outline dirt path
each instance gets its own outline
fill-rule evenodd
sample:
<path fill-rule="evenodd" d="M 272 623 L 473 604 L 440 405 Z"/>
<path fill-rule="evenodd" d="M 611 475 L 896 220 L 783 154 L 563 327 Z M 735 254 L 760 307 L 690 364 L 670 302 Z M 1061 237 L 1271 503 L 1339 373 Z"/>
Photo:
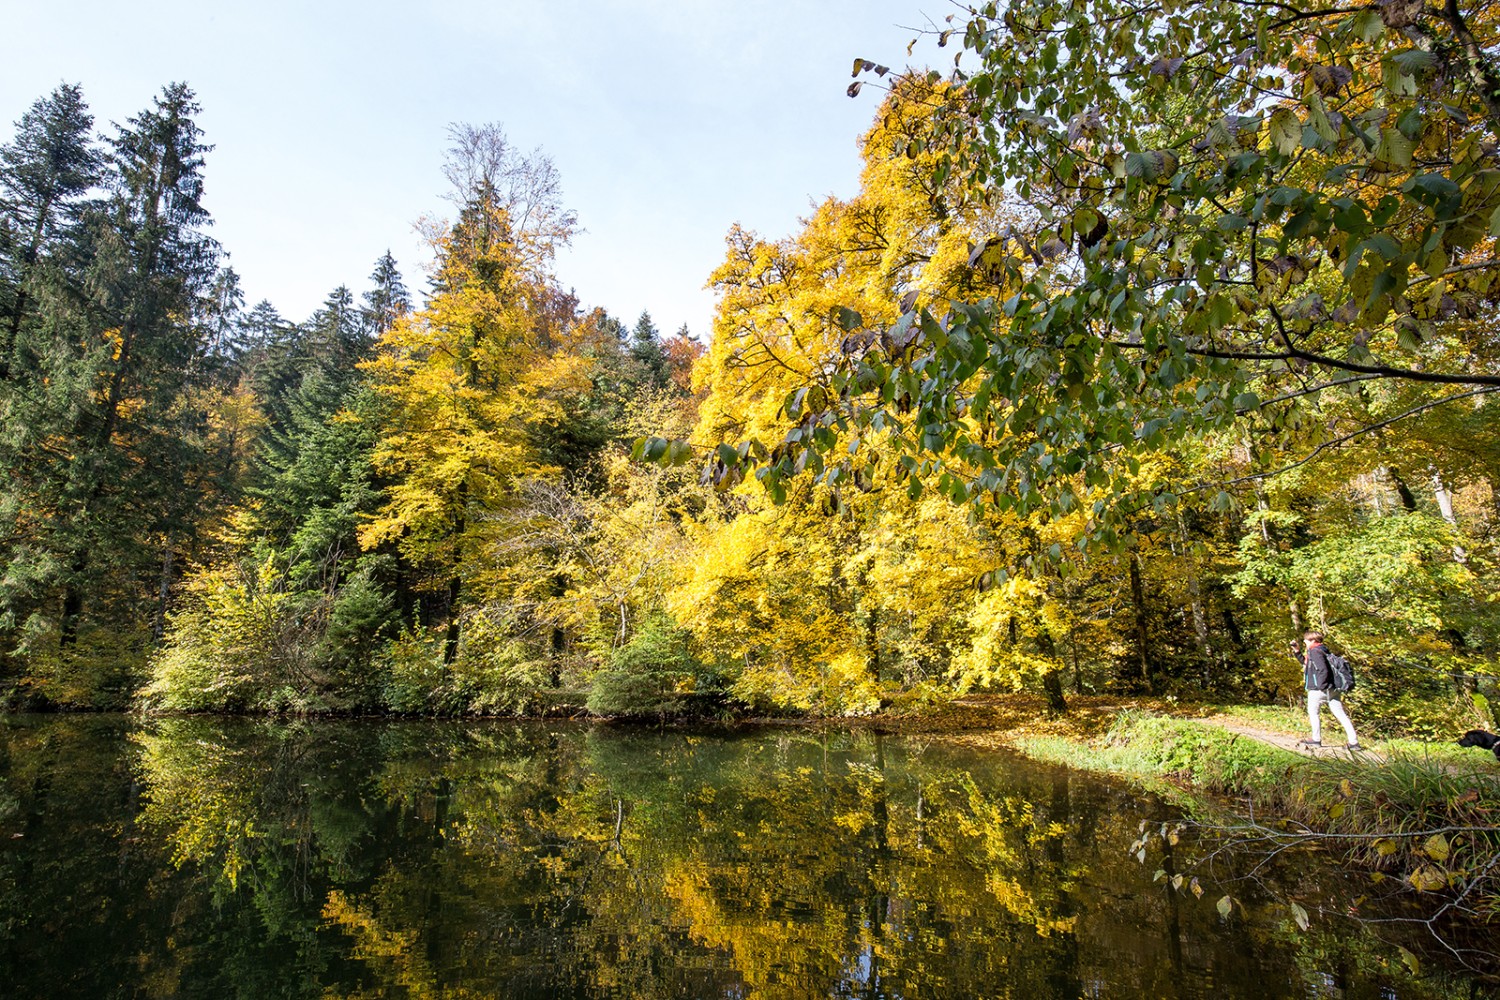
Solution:
<path fill-rule="evenodd" d="M 1298 744 L 1299 737 L 1248 725 L 1209 717 L 1203 717 L 1192 720 L 1205 724 L 1217 726 L 1231 732 L 1292 752 L 1310 756 L 1325 757 L 1330 756 L 1344 758 L 1352 757 L 1357 760 L 1381 763 L 1385 761 L 1384 753 L 1365 747 L 1350 752 L 1342 742 L 1336 744 L 1326 743 L 1319 747 Z"/>
<path fill-rule="evenodd" d="M 915 726 L 909 723 L 898 727 L 904 729 L 927 729 L 964 733 L 971 740 L 994 740 L 999 733 L 1002 744 L 1022 735 L 1056 735 L 1084 741 L 1098 737 L 1107 730 L 1121 711 L 1132 709 L 1167 714 L 1209 725 L 1301 755 L 1385 763 L 1385 753 L 1365 747 L 1352 752 L 1345 747 L 1338 727 L 1325 728 L 1325 734 L 1337 734 L 1338 741 L 1315 748 L 1297 744 L 1301 734 L 1291 734 L 1233 718 L 1184 712 L 1155 699 L 1102 696 L 1070 696 L 1068 714 L 1061 716 L 1050 715 L 1040 698 L 1022 694 L 977 694 L 955 699 L 946 711 L 933 712 Z"/>

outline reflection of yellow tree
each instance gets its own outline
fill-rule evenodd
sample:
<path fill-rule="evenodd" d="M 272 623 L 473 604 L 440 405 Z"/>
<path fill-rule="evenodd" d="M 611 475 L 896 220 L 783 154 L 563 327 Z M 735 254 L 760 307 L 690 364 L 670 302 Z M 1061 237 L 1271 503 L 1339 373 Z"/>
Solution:
<path fill-rule="evenodd" d="M 189 862 L 211 868 L 217 867 L 232 889 L 237 886 L 240 874 L 252 857 L 254 841 L 265 835 L 260 812 L 263 769 L 250 752 L 209 737 L 214 729 L 190 721 L 170 720 L 160 723 L 153 732 L 141 732 L 132 736 L 142 749 L 140 764 L 146 790 L 140 823 L 170 844 L 172 862 L 179 866 Z"/>
<path fill-rule="evenodd" d="M 354 942 L 350 955 L 369 964 L 379 975 L 381 986 L 374 989 L 346 992 L 329 989 L 324 992 L 324 997 L 351 1000 L 389 996 L 389 986 L 400 986 L 405 995 L 422 1000 L 460 1000 L 493 996 L 488 992 L 480 992 L 461 986 L 438 985 L 439 976 L 418 946 L 420 935 L 413 929 L 392 930 L 384 927 L 376 916 L 340 891 L 335 890 L 330 893 L 322 912 L 324 918 L 350 936 Z"/>

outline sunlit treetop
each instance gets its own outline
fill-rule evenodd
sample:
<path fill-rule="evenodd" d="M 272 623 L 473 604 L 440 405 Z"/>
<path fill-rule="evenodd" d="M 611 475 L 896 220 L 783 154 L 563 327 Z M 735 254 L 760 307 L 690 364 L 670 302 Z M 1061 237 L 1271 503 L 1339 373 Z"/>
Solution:
<path fill-rule="evenodd" d="M 942 28 L 936 44 L 957 52 L 951 72 L 906 73 L 890 85 L 892 97 L 926 109 L 921 128 L 890 143 L 890 159 L 921 157 L 930 167 L 926 211 L 934 223 L 1002 205 L 1013 222 L 974 235 L 964 260 L 972 280 L 898 290 L 870 316 L 856 304 L 829 312 L 861 345 L 831 357 L 802 393 L 783 400 L 795 436 L 756 472 L 772 485 L 810 462 L 799 454 L 808 447 L 828 457 L 825 478 L 851 461 L 829 453 L 832 440 L 870 429 L 917 472 L 944 473 L 942 488 L 954 498 L 1025 510 L 1094 507 L 1094 536 L 1109 541 L 1119 515 L 1161 498 L 1162 485 L 1143 496 L 1136 473 L 1141 455 L 1196 435 L 1228 432 L 1251 443 L 1247 475 L 1262 475 L 1311 451 L 1443 406 L 1476 406 L 1500 385 L 1500 357 L 1493 332 L 1500 205 L 1500 76 L 1494 61 L 1497 11 L 1489 4 L 1394 2 L 1342 7 L 1226 1 L 1134 4 L 1111 0 L 1058 4 L 1037 1 L 975 7 Z M 885 69 L 859 59 L 856 84 L 887 86 Z M 740 465 L 751 465 L 758 452 L 740 447 Z M 887 310 L 904 291 L 894 323 Z M 809 435 L 809 423 L 838 433 Z"/>

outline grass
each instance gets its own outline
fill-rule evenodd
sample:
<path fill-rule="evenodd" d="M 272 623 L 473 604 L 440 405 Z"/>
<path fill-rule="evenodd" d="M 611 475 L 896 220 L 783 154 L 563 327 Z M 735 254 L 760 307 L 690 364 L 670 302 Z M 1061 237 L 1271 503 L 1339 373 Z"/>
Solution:
<path fill-rule="evenodd" d="M 1105 736 L 1087 742 L 1049 733 L 1019 738 L 1015 744 L 1031 756 L 1081 769 L 1118 774 L 1164 794 L 1193 814 L 1223 814 L 1233 796 L 1235 812 L 1261 817 L 1258 826 L 1239 826 L 1241 837 L 1273 842 L 1315 844 L 1340 855 L 1349 863 L 1401 879 L 1408 888 L 1446 900 L 1469 917 L 1487 921 L 1500 914 L 1500 769 L 1487 754 L 1483 758 L 1453 744 L 1391 739 L 1382 746 L 1387 758 L 1381 764 L 1341 757 L 1300 755 L 1230 732 L 1215 724 L 1128 710 Z M 1237 715 L 1235 719 L 1266 727 L 1275 717 Z"/>
<path fill-rule="evenodd" d="M 1158 792 L 1169 788 L 1189 794 L 1200 791 L 1223 796 L 1270 795 L 1285 784 L 1287 773 L 1303 761 L 1301 756 L 1212 725 L 1135 710 L 1119 714 L 1112 728 L 1099 739 L 1080 745 L 1077 741 L 1058 735 L 1023 736 L 1016 741 L 1018 748 L 1031 756 L 1083 769 L 1121 775 L 1150 783 Z"/>

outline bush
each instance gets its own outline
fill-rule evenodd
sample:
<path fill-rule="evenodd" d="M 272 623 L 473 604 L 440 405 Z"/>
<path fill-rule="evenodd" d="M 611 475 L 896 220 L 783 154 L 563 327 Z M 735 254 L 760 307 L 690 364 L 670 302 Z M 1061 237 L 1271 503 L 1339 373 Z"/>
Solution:
<path fill-rule="evenodd" d="M 456 711 L 457 699 L 449 681 L 449 672 L 443 661 L 444 634 L 441 629 L 403 630 L 389 646 L 386 661 L 386 674 L 380 697 L 385 706 L 394 712 L 408 714 Z"/>
<path fill-rule="evenodd" d="M 549 682 L 549 664 L 533 657 L 531 649 L 508 629 L 505 621 L 492 613 L 481 610 L 465 616 L 460 646 L 452 670 L 452 682 L 465 710 L 479 714 L 520 714 L 536 703 L 538 694 Z"/>
<path fill-rule="evenodd" d="M 699 688 L 700 666 L 690 651 L 688 634 L 663 613 L 648 613 L 626 645 L 614 649 L 606 668 L 596 675 L 587 704 L 589 711 L 597 715 L 624 717 L 661 717 L 684 714 L 693 701 L 716 692 Z"/>

